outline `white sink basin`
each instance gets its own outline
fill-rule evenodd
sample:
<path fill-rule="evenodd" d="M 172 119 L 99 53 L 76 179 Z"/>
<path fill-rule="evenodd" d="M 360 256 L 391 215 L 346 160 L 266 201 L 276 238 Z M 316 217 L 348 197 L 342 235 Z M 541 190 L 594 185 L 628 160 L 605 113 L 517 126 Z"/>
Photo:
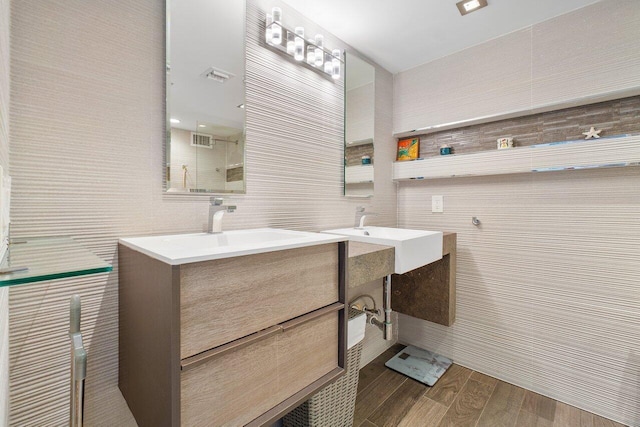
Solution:
<path fill-rule="evenodd" d="M 348 228 L 322 231 L 326 233 L 348 236 L 349 240 L 395 247 L 395 274 L 402 274 L 417 268 L 441 259 L 442 255 L 443 232 L 406 229 L 368 226 L 363 229 Z"/>
<path fill-rule="evenodd" d="M 219 234 L 212 234 L 204 233 L 154 236 L 131 238 L 123 238 L 119 240 L 121 244 L 169 264 L 174 265 L 247 255 L 310 246 L 320 244 L 331 243 L 348 240 L 347 238 L 336 235 L 332 236 L 325 234 L 267 228 L 226 231 Z"/>

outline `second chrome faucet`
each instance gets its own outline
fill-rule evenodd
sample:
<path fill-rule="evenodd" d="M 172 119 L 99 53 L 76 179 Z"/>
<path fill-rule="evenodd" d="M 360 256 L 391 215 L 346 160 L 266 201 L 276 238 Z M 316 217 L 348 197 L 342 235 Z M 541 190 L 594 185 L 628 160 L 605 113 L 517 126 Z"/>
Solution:
<path fill-rule="evenodd" d="M 356 209 L 355 221 L 354 228 L 359 229 L 364 229 L 365 221 L 367 217 L 368 216 L 377 215 L 376 213 L 368 212 L 366 212 L 365 207 L 361 206 L 357 206 Z"/>

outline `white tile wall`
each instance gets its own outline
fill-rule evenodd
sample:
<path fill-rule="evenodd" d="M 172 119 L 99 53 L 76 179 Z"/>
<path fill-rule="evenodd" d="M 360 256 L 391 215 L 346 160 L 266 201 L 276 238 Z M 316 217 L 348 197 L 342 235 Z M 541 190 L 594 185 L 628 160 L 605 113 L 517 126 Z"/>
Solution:
<path fill-rule="evenodd" d="M 398 133 L 436 125 L 495 116 L 510 116 L 530 110 L 549 111 L 553 105 L 573 106 L 588 103 L 585 98 L 611 99 L 623 92 L 628 96 L 640 94 L 640 50 L 637 45 L 640 34 L 640 3 L 636 0 L 604 0 L 578 10 L 509 34 L 400 73 L 394 76 L 394 132 Z"/>
<path fill-rule="evenodd" d="M 13 288 L 10 294 L 11 425 L 64 425 L 68 418 L 68 371 L 67 358 L 68 298 L 75 292 L 83 297 L 83 329 L 89 354 L 86 406 L 86 425 L 124 426 L 135 425 L 117 389 L 118 349 L 116 240 L 120 236 L 202 231 L 207 220 L 208 197 L 162 195 L 164 116 L 164 2 L 52 0 L 34 2 L 11 1 L 12 34 L 11 173 L 14 178 L 12 214 L 14 236 L 71 235 L 114 265 L 114 273 Z M 263 47 L 259 7 L 273 7 L 276 2 L 252 2 L 248 8 L 247 83 L 247 195 L 232 197 L 238 211 L 224 218 L 227 229 L 270 226 L 314 231 L 351 225 L 356 206 L 364 202 L 342 197 L 343 92 L 342 86 Z M 366 204 L 380 215 L 373 220 L 380 225 L 396 225 L 396 197 L 388 166 L 394 154 L 391 133 L 391 74 L 377 70 L 376 92 L 382 96 L 376 106 L 376 129 L 382 148 L 376 151 L 376 178 L 375 197 Z M 285 20 L 292 19 L 312 31 L 314 26 L 283 5 Z M 326 45 L 341 46 L 338 41 L 326 35 Z"/>
<path fill-rule="evenodd" d="M 519 174 L 487 177 L 440 179 L 401 183 L 399 190 L 399 225 L 403 227 L 454 231 L 458 233 L 457 320 L 451 328 L 400 315 L 400 341 L 417 345 L 453 358 L 457 363 L 581 408 L 633 426 L 640 425 L 640 233 L 640 167 L 618 169 Z M 429 208 L 432 195 L 444 195 L 445 207 L 443 214 L 432 214 Z M 480 227 L 472 226 L 471 217 L 476 215 L 482 222 Z"/>
<path fill-rule="evenodd" d="M 516 110 L 524 110 L 530 106 L 531 94 L 531 29 L 527 28 L 448 56 L 400 73 L 394 76 L 394 132 L 407 131 L 424 127 L 479 117 L 496 115 Z"/>
<path fill-rule="evenodd" d="M 398 225 L 402 227 L 456 231 L 458 235 L 457 322 L 449 328 L 400 315 L 400 341 L 431 349 L 453 358 L 457 363 L 629 425 L 640 426 L 640 303 L 639 294 L 640 272 L 640 168 L 629 168 L 428 180 L 398 184 Z M 424 126 L 499 114 L 528 100 L 530 109 L 544 104 L 582 102 L 581 97 L 640 89 L 640 2 L 629 0 L 607 0 L 396 75 L 394 90 L 394 130 L 402 131 Z M 445 213 L 430 213 L 431 195 L 444 195 Z M 488 75 L 489 57 L 498 61 L 492 65 L 496 74 Z M 470 223 L 474 215 L 483 222 L 479 229 Z M 480 77 L 474 85 L 462 78 Z"/>

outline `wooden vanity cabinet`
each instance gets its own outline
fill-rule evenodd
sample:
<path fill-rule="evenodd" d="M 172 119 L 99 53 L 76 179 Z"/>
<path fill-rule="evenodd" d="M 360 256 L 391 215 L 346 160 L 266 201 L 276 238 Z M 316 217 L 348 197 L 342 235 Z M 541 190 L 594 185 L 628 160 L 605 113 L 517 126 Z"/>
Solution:
<path fill-rule="evenodd" d="M 173 266 L 119 244 L 119 386 L 139 426 L 218 426 L 267 425 L 285 414 L 318 390 L 344 373 L 346 349 L 346 275 L 347 243 L 340 242 L 245 256 Z"/>

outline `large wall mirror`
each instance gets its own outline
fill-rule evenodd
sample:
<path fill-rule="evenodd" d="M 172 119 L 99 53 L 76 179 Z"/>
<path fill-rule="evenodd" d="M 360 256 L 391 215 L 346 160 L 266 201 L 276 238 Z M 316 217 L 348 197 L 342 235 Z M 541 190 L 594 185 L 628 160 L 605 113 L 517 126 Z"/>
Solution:
<path fill-rule="evenodd" d="M 345 195 L 352 197 L 372 197 L 374 189 L 374 105 L 375 95 L 374 88 L 375 70 L 373 66 L 347 51 L 346 57 L 345 90 Z"/>
<path fill-rule="evenodd" d="M 167 0 L 167 124 L 165 186 L 167 193 L 245 193 L 245 116 L 244 112 L 245 88 L 245 0 Z"/>

